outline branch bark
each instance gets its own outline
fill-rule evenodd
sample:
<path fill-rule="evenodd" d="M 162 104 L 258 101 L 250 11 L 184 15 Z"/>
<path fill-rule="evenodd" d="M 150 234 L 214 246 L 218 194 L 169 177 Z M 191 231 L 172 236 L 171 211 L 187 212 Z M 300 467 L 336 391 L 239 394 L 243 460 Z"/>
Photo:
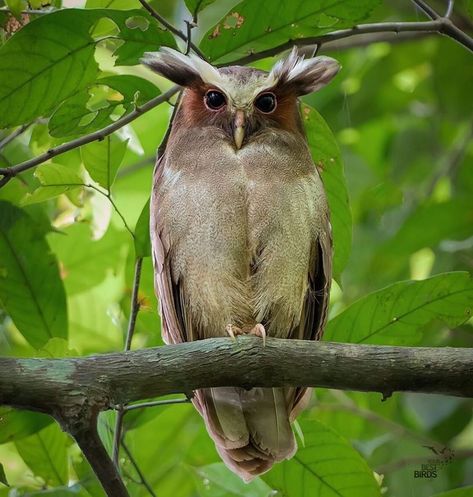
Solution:
<path fill-rule="evenodd" d="M 0 358 L 0 404 L 49 413 L 57 419 L 83 418 L 86 412 L 96 412 L 145 398 L 176 393 L 188 393 L 196 389 L 223 386 L 237 386 L 247 389 L 254 387 L 309 386 L 351 390 L 381 392 L 386 398 L 395 391 L 405 391 L 446 394 L 473 398 L 473 354 L 470 348 L 421 348 L 363 345 L 278 339 L 269 338 L 265 347 L 256 337 L 240 337 L 235 343 L 227 338 L 218 338 L 130 352 L 116 353 L 79 358 L 52 359 Z"/>

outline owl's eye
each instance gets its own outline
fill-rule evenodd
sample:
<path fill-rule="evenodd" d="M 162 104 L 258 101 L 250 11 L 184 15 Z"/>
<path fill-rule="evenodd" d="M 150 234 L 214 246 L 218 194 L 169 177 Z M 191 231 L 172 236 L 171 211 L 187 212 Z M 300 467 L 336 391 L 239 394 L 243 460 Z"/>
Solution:
<path fill-rule="evenodd" d="M 226 102 L 226 99 L 223 93 L 220 92 L 215 90 L 210 90 L 206 93 L 205 98 L 205 102 L 208 108 L 212 110 L 217 110 L 224 106 Z"/>
<path fill-rule="evenodd" d="M 276 106 L 276 98 L 274 94 L 269 92 L 261 94 L 257 97 L 254 103 L 257 109 L 264 113 L 270 113 L 275 110 Z"/>

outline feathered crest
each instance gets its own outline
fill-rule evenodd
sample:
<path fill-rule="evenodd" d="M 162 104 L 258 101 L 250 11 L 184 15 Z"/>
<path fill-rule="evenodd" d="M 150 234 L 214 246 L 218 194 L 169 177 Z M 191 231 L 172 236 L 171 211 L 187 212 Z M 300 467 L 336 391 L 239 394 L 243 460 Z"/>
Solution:
<path fill-rule="evenodd" d="M 277 62 L 271 71 L 268 78 L 274 81 L 274 85 L 290 85 L 301 95 L 313 92 L 318 90 L 327 84 L 338 72 L 340 68 L 339 64 L 335 59 L 324 56 L 320 56 L 308 59 L 298 55 L 297 47 L 294 47 L 288 57 Z"/>

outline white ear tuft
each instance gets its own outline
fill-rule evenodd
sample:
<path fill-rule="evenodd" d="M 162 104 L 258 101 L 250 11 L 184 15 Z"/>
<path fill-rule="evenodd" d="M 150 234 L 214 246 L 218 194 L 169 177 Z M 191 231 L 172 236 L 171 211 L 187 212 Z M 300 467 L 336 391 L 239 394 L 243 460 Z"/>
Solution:
<path fill-rule="evenodd" d="M 159 52 L 146 52 L 141 60 L 142 63 L 166 78 L 182 86 L 191 86 L 195 84 L 204 83 L 217 86 L 221 85 L 222 81 L 222 77 L 217 69 L 202 59 L 194 55 L 187 56 L 176 50 L 166 47 L 162 47 Z"/>
<path fill-rule="evenodd" d="M 336 60 L 329 57 L 321 56 L 305 60 L 303 56 L 299 56 L 295 46 L 288 57 L 276 63 L 270 73 L 269 78 L 274 80 L 276 85 L 287 85 L 293 86 L 296 92 L 300 95 L 307 94 L 318 90 L 324 86 L 338 73 L 340 66 Z"/>

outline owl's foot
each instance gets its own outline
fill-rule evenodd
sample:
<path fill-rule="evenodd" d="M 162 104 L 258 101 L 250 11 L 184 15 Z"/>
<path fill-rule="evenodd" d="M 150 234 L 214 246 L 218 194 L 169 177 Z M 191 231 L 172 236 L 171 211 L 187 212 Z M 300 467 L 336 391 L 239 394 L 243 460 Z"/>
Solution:
<path fill-rule="evenodd" d="M 264 327 L 261 323 L 257 323 L 248 333 L 248 334 L 256 336 L 261 337 L 263 341 L 263 346 L 267 345 L 266 344 L 266 331 Z"/>
<path fill-rule="evenodd" d="M 244 334 L 244 332 L 239 328 L 231 324 L 227 324 L 225 330 L 226 328 L 226 332 L 230 337 L 233 341 L 236 341 L 236 336 Z"/>

